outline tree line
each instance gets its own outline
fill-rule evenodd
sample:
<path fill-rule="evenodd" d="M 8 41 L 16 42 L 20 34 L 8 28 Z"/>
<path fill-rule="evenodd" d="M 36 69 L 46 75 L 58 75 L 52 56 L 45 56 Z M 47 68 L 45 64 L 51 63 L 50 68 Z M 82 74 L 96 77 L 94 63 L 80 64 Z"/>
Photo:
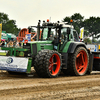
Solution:
<path fill-rule="evenodd" d="M 72 23 L 75 29 L 79 34 L 80 32 L 80 28 L 84 27 L 84 32 L 85 36 L 89 36 L 91 33 L 91 35 L 96 34 L 94 35 L 98 37 L 97 38 L 100 37 L 99 32 L 100 34 L 100 17 L 93 17 L 93 16 L 87 19 L 83 18 L 85 17 L 83 16 L 79 13 L 77 13 L 73 14 L 73 15 L 69 17 L 70 16 L 66 16 L 62 21 L 64 22 L 68 22 L 69 25 L 70 23 L 70 19 L 74 20 L 73 21 L 73 23 Z M 0 13 L 0 23 L 2 23 L 2 30 L 6 31 L 7 33 L 11 33 L 17 35 L 18 35 L 18 34 L 20 30 L 20 28 L 18 28 L 16 24 L 16 20 L 10 20 L 7 14 L 3 13 Z M 98 33 L 98 36 L 97 35 Z"/>
<path fill-rule="evenodd" d="M 19 30 L 20 32 L 20 28 L 18 28 L 16 24 L 16 20 L 10 20 L 7 14 L 0 12 L 0 23 L 2 23 L 2 30 L 5 31 L 7 32 L 5 33 L 11 33 L 17 35 L 18 35 Z"/>
<path fill-rule="evenodd" d="M 84 27 L 84 32 L 85 36 L 89 36 L 94 34 L 96 38 L 96 36 L 97 36 L 97 39 L 99 37 L 100 29 L 100 17 L 93 17 L 93 16 L 87 19 L 83 18 L 85 17 L 83 16 L 79 13 L 75 13 L 75 14 L 69 17 L 67 15 L 63 20 L 63 22 L 67 22 L 70 23 L 70 19 L 74 20 L 73 21 L 73 23 L 75 30 L 77 30 L 78 33 L 80 33 L 80 28 Z M 96 35 L 99 34 L 98 35 L 98 36 Z"/>

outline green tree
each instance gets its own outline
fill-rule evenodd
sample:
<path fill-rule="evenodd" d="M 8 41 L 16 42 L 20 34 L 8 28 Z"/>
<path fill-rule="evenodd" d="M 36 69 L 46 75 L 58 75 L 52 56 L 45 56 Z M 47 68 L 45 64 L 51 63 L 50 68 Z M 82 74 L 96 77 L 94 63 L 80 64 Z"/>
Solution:
<path fill-rule="evenodd" d="M 65 17 L 63 20 L 63 22 L 68 22 L 68 25 L 70 23 L 70 19 L 72 18 L 69 17 Z"/>
<path fill-rule="evenodd" d="M 0 23 L 2 23 L 2 30 L 8 32 L 6 33 L 11 33 L 17 35 L 20 30 L 20 29 L 17 28 L 16 21 L 14 20 L 9 20 L 8 15 L 4 13 L 0 13 Z"/>
<path fill-rule="evenodd" d="M 0 14 L 0 23 L 6 23 L 9 19 L 7 14 L 1 13 Z"/>
<path fill-rule="evenodd" d="M 83 16 L 79 13 L 75 13 L 75 14 L 71 16 L 72 21 L 73 19 L 73 23 L 75 30 L 77 30 L 78 33 L 80 33 L 80 28 L 84 27 L 83 26 L 84 16 Z"/>
<path fill-rule="evenodd" d="M 84 26 L 90 33 L 94 33 L 95 35 L 96 36 L 99 32 L 100 34 L 100 17 L 95 18 L 97 17 L 90 17 L 89 19 L 85 19 L 84 22 Z"/>
<path fill-rule="evenodd" d="M 85 38 L 84 41 L 86 43 L 87 43 L 91 44 L 92 42 L 89 38 Z"/>
<path fill-rule="evenodd" d="M 67 15 L 63 20 L 63 22 L 67 22 L 70 23 L 70 19 L 74 20 L 73 21 L 73 23 L 72 23 L 75 29 L 79 34 L 80 32 L 80 28 L 83 27 L 84 16 L 83 16 L 79 13 L 75 13 L 75 14 L 69 17 Z"/>
<path fill-rule="evenodd" d="M 84 36 L 92 36 L 93 40 L 95 38 L 99 38 L 100 36 L 100 35 L 98 35 L 100 32 L 100 17 L 93 17 L 93 16 L 88 19 L 84 19 L 84 15 L 83 17 L 80 13 L 76 13 L 71 16 L 70 17 L 66 16 L 63 20 L 63 22 L 66 22 L 67 20 L 68 24 L 70 23 L 70 19 L 74 20 L 73 21 L 73 23 L 72 23 L 75 29 L 79 34 L 80 32 L 80 28 L 83 27 L 84 27 Z"/>
<path fill-rule="evenodd" d="M 89 36 L 89 31 L 86 29 L 84 29 L 84 35 L 85 37 Z"/>

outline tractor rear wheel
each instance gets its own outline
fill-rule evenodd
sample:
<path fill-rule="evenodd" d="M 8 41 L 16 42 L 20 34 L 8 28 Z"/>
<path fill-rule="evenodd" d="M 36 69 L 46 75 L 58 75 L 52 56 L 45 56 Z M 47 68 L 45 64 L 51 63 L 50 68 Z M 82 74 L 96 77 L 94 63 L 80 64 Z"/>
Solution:
<path fill-rule="evenodd" d="M 46 77 L 53 78 L 58 76 L 60 72 L 61 68 L 61 54 L 56 51 L 52 50 L 41 50 L 37 55 L 34 63 L 34 67 L 36 71 L 36 73 L 37 73 L 39 77 Z"/>
<path fill-rule="evenodd" d="M 67 74 L 75 75 L 80 76 L 85 75 L 87 73 L 89 62 L 89 56 L 87 50 L 83 47 L 80 47 L 76 48 L 76 49 L 74 53 L 75 54 L 69 54 L 68 59 L 68 69 L 63 70 L 64 73 Z"/>

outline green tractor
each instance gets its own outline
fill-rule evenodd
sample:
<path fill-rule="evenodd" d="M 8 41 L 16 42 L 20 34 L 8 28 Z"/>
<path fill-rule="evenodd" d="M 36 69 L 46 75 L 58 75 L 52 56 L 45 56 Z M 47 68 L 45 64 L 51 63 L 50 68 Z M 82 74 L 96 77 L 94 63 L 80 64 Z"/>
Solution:
<path fill-rule="evenodd" d="M 4 65 L 0 62 L 1 66 L 0 67 L 1 70 L 6 70 L 9 72 L 24 72 L 29 73 L 31 70 L 31 68 L 33 65 L 36 72 L 39 77 L 47 77 L 52 78 L 56 77 L 60 74 L 61 70 L 65 75 L 75 75 L 80 76 L 84 75 L 88 73 L 89 75 L 92 70 L 92 64 L 89 62 L 92 62 L 90 51 L 86 48 L 86 46 L 83 42 L 79 42 L 78 34 L 77 33 L 74 29 L 72 25 L 69 25 L 65 23 L 56 22 L 58 23 L 44 22 L 41 26 L 40 21 L 39 21 L 37 26 L 32 26 L 29 28 L 29 32 L 31 32 L 32 27 L 36 27 L 37 29 L 37 41 L 32 42 L 32 41 L 29 42 L 25 44 L 23 44 L 23 48 L 12 48 L 2 47 L 2 50 L 8 50 L 7 56 L 1 56 L 2 58 L 4 57 L 5 62 L 5 65 Z M 10 66 L 11 65 L 13 61 L 12 60 L 14 57 L 15 61 L 15 62 L 20 61 L 16 59 L 23 59 L 21 62 L 26 63 L 27 61 L 26 67 L 24 68 L 16 65 L 16 67 Z M 41 33 L 41 37 L 39 40 L 40 31 L 42 31 Z M 5 60 L 8 60 L 8 63 L 6 63 L 7 61 Z M 22 63 L 18 62 L 20 66 L 20 64 Z M 26 62 L 24 59 L 27 59 Z M 7 65 L 9 67 L 6 67 Z M 10 61 L 10 65 L 9 63 Z M 6 66 L 4 67 L 2 66 Z"/>

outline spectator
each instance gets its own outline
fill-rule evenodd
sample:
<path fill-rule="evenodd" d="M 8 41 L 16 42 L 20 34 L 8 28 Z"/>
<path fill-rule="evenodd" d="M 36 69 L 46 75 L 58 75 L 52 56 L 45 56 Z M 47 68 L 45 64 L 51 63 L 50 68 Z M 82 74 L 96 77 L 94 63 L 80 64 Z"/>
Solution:
<path fill-rule="evenodd" d="M 7 41 L 5 39 L 5 45 L 3 46 L 7 47 Z"/>
<path fill-rule="evenodd" d="M 10 40 L 9 45 L 10 43 L 10 47 L 13 47 L 13 41 Z"/>
<path fill-rule="evenodd" d="M 1 43 L 1 47 L 4 47 L 5 44 L 3 40 Z"/>
<path fill-rule="evenodd" d="M 0 43 L 0 48 L 1 46 L 1 41 Z"/>
<path fill-rule="evenodd" d="M 16 43 L 14 40 L 13 45 L 14 48 L 16 44 Z"/>
<path fill-rule="evenodd" d="M 19 43 L 19 47 L 21 47 L 21 40 Z"/>
<path fill-rule="evenodd" d="M 19 47 L 19 41 L 17 40 L 15 47 Z"/>

